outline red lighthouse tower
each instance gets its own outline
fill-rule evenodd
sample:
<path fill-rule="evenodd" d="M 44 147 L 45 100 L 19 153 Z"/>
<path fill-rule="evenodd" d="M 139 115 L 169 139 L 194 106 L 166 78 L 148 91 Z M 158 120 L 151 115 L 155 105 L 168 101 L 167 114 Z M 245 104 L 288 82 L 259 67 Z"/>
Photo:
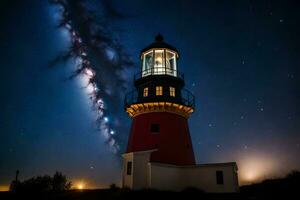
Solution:
<path fill-rule="evenodd" d="M 170 45 L 165 43 L 161 35 L 157 35 L 154 42 L 141 51 L 142 68 L 140 73 L 134 76 L 134 80 L 135 90 L 127 94 L 125 100 L 125 109 L 132 119 L 132 123 L 130 136 L 126 153 L 156 150 L 150 154 L 150 162 L 154 162 L 178 165 L 194 165 L 195 161 L 192 144 L 189 132 L 188 121 L 189 116 L 194 110 L 195 103 L 194 96 L 188 90 L 184 89 L 184 76 L 178 70 L 178 66 L 177 61 L 179 57 L 178 51 Z"/>

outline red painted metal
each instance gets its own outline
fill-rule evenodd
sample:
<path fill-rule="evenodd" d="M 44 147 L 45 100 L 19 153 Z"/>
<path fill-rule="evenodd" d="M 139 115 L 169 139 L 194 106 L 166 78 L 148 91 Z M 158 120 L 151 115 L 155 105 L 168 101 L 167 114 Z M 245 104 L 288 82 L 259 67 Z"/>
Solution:
<path fill-rule="evenodd" d="M 151 113 L 147 113 L 141 114 L 133 118 L 129 140 L 127 148 L 127 153 L 139 151 L 144 151 L 149 150 L 156 149 L 159 151 L 152 152 L 150 160 L 151 162 L 155 162 L 171 164 L 178 165 L 194 165 L 195 161 L 192 143 L 190 137 L 187 119 L 177 114 L 165 112 L 153 112 Z M 160 124 L 160 129 L 159 133 L 152 133 L 150 129 L 151 124 Z"/>

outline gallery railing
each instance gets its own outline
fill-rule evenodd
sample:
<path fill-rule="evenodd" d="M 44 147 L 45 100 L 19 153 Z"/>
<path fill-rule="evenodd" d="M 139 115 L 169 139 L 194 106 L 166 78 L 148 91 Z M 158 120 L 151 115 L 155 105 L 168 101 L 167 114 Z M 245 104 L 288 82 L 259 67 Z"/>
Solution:
<path fill-rule="evenodd" d="M 175 77 L 177 77 L 184 80 L 184 74 L 179 72 L 180 71 L 164 67 L 152 67 L 154 68 L 147 69 L 140 72 L 136 74 L 135 73 L 134 80 L 135 80 L 152 75 L 167 75 Z"/>
<path fill-rule="evenodd" d="M 166 96 L 158 96 L 149 94 L 147 97 L 143 97 L 142 94 L 139 97 L 137 90 L 133 90 L 133 91 L 127 93 L 124 100 L 124 104 L 125 108 L 133 104 L 141 103 L 146 102 L 161 102 L 163 101 L 176 103 L 190 107 L 194 109 L 195 107 L 195 98 L 193 94 L 188 90 L 186 89 L 182 89 L 180 95 L 176 97 Z"/>

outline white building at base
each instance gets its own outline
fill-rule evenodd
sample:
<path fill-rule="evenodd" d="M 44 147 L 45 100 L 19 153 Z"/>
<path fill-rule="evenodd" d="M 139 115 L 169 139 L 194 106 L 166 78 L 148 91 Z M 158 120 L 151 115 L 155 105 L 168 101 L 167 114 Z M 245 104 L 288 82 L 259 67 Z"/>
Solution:
<path fill-rule="evenodd" d="M 151 153 L 156 150 L 146 151 L 134 152 L 123 154 L 123 187 L 135 190 L 144 189 L 153 189 L 173 191 L 181 191 L 190 187 L 199 189 L 209 193 L 231 193 L 238 192 L 239 188 L 238 183 L 237 166 L 235 162 L 209 164 L 205 164 L 186 166 L 182 166 L 159 163 L 150 162 Z"/>

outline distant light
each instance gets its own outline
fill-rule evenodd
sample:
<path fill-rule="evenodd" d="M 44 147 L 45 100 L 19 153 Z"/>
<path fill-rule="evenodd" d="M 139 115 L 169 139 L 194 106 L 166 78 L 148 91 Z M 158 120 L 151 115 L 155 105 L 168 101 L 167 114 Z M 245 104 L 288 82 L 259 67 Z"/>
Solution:
<path fill-rule="evenodd" d="M 9 186 L 7 185 L 0 185 L 0 192 L 7 191 L 9 191 Z"/>
<path fill-rule="evenodd" d="M 109 121 L 108 117 L 104 117 L 104 121 L 107 122 Z"/>
<path fill-rule="evenodd" d="M 272 177 L 277 168 L 278 164 L 277 159 L 269 155 L 264 155 L 264 154 L 260 152 L 261 153 L 253 153 L 250 156 L 248 152 L 247 155 L 248 156 L 244 156 L 238 161 L 239 165 L 239 175 L 241 183 L 244 184 L 254 183 L 265 179 L 268 177 Z M 246 144 L 244 147 L 246 150 L 248 147 Z"/>
<path fill-rule="evenodd" d="M 256 180 L 258 175 L 257 174 L 254 169 L 253 171 L 249 171 L 244 175 L 244 179 L 248 181 L 249 182 L 255 181 Z"/>
<path fill-rule="evenodd" d="M 83 183 L 78 183 L 76 187 L 77 189 L 82 190 L 85 188 L 85 184 Z"/>
<path fill-rule="evenodd" d="M 115 133 L 112 129 L 110 132 L 111 135 L 114 135 Z"/>

